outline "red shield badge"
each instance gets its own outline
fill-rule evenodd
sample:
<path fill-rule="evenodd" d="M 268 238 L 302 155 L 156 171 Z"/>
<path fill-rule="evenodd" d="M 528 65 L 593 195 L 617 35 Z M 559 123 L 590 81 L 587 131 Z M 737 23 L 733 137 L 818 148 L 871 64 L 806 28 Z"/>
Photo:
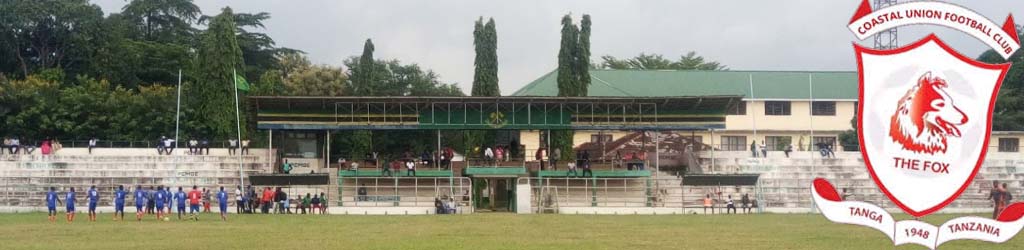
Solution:
<path fill-rule="evenodd" d="M 894 50 L 875 50 L 854 45 L 856 51 L 860 76 L 858 118 L 858 133 L 863 157 L 868 170 L 879 189 L 904 211 L 916 217 L 921 217 L 941 209 L 960 196 L 978 172 L 987 151 L 991 129 L 991 121 L 997 93 L 1010 64 L 993 65 L 982 63 L 961 55 L 933 35 L 914 43 Z"/>

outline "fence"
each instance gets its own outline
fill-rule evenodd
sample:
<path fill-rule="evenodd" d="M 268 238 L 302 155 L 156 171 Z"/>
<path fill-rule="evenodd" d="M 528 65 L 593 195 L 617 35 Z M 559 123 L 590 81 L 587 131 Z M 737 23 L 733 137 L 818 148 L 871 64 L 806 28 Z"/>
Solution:
<path fill-rule="evenodd" d="M 415 177 L 411 178 L 395 177 L 343 177 L 338 179 L 338 205 L 344 207 L 348 206 L 355 207 L 435 207 L 435 199 L 449 198 L 461 206 L 468 207 L 472 199 L 470 179 L 465 177 Z"/>

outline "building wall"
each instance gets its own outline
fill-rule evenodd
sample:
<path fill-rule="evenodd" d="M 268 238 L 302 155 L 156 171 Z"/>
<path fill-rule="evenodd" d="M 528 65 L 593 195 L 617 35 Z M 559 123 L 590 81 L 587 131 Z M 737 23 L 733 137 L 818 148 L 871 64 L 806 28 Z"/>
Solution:
<path fill-rule="evenodd" d="M 726 130 L 753 130 L 755 126 L 759 130 L 810 130 L 813 124 L 814 130 L 829 131 L 843 131 L 852 129 L 850 121 L 856 112 L 855 101 L 836 101 L 836 114 L 833 116 L 811 116 L 809 101 L 795 100 L 791 101 L 791 113 L 787 116 L 775 116 L 765 115 L 765 101 L 746 101 L 747 107 L 745 115 L 728 115 L 726 118 Z"/>

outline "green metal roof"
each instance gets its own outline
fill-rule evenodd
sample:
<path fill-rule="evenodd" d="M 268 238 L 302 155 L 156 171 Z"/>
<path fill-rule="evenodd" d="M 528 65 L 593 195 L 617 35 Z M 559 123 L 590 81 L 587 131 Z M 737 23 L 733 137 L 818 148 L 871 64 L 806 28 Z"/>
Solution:
<path fill-rule="evenodd" d="M 685 71 L 663 70 L 613 70 L 591 69 L 590 73 L 592 81 L 588 94 L 593 97 L 602 96 L 654 97 L 677 96 L 742 95 L 746 100 L 755 99 L 774 100 L 805 100 L 811 98 L 810 90 L 813 86 L 813 99 L 832 100 L 856 100 L 858 93 L 858 76 L 856 72 L 741 71 Z M 535 80 L 512 94 L 512 96 L 557 96 L 557 69 Z M 754 95 L 751 95 L 751 81 L 753 86 Z"/>

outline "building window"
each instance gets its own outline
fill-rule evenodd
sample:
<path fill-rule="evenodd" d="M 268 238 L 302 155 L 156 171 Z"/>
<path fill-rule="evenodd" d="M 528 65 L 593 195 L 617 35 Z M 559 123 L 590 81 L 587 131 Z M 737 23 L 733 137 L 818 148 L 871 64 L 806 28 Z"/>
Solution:
<path fill-rule="evenodd" d="M 747 146 L 746 141 L 746 136 L 721 136 L 722 145 L 721 149 L 724 151 L 745 151 Z"/>
<path fill-rule="evenodd" d="M 788 136 L 765 136 L 765 145 L 767 150 L 774 151 L 781 151 L 785 149 L 787 145 L 791 144 L 792 137 Z"/>
<path fill-rule="evenodd" d="M 817 116 L 836 116 L 836 103 L 833 101 L 813 101 L 812 104 L 812 115 Z"/>
<path fill-rule="evenodd" d="M 999 146 L 998 151 L 1001 152 L 1019 152 L 1019 139 L 1017 138 L 998 138 Z"/>
<path fill-rule="evenodd" d="M 765 101 L 765 115 L 780 116 L 787 116 L 791 114 L 791 103 L 788 101 Z"/>
<path fill-rule="evenodd" d="M 816 150 L 821 150 L 821 147 L 824 146 L 830 147 L 833 151 L 837 151 L 836 144 L 836 137 L 828 136 L 815 136 L 814 138 L 813 136 L 812 148 Z"/>
<path fill-rule="evenodd" d="M 747 102 L 743 101 L 742 101 L 728 110 L 726 115 L 746 115 L 747 106 Z"/>
<path fill-rule="evenodd" d="M 603 143 L 611 142 L 612 140 L 612 135 L 608 134 L 592 134 L 591 137 L 590 142 L 595 143 L 600 143 L 605 142 Z"/>

